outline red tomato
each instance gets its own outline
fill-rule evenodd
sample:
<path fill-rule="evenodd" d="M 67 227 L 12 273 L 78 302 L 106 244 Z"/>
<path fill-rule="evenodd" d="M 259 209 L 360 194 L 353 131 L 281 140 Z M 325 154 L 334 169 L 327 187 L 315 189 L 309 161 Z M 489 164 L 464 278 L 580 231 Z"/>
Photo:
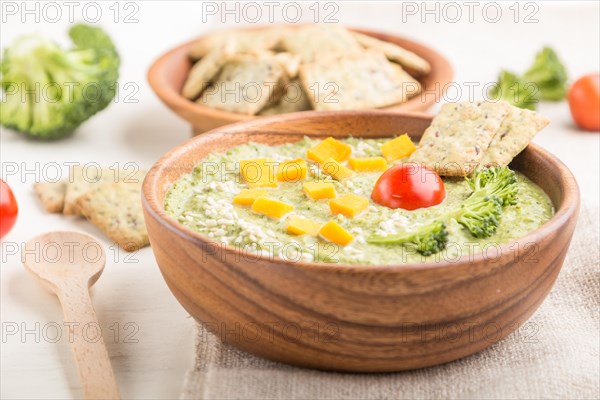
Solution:
<path fill-rule="evenodd" d="M 572 116 L 576 124 L 583 129 L 591 131 L 600 131 L 600 74 L 596 73 L 583 76 L 573 83 L 569 90 L 568 97 L 569 104 Z"/>
<path fill-rule="evenodd" d="M 0 238 L 4 237 L 12 228 L 16 221 L 18 213 L 18 208 L 16 200 L 10 187 L 4 181 L 0 180 Z"/>
<path fill-rule="evenodd" d="M 439 204 L 444 200 L 446 194 L 444 185 L 440 177 L 436 172 L 415 163 L 404 163 L 391 168 L 384 172 L 378 180 L 371 195 L 372 200 L 379 204 L 393 209 L 400 208 L 411 210 L 433 206 Z"/>

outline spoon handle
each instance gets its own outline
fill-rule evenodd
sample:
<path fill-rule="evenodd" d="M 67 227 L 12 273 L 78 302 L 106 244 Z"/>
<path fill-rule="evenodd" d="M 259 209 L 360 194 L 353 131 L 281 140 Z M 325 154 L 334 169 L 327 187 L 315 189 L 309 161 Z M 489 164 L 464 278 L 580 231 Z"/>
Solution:
<path fill-rule="evenodd" d="M 69 337 L 83 386 L 85 399 L 120 399 L 119 391 L 107 351 L 102 336 L 101 329 L 94 311 L 88 289 L 85 285 L 73 284 L 63 288 L 59 294 L 59 298 L 63 308 L 65 324 L 69 326 Z"/>

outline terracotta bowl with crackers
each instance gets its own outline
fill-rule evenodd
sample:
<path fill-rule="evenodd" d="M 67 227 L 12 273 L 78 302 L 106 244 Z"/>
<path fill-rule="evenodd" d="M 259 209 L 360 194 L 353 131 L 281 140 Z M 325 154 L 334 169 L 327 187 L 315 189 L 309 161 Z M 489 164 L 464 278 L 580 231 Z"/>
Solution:
<path fill-rule="evenodd" d="M 368 30 L 307 25 L 258 27 L 211 33 L 179 46 L 162 55 L 153 63 L 148 72 L 149 83 L 160 99 L 177 114 L 192 125 L 194 135 L 228 124 L 270 115 L 312 110 L 322 111 L 377 108 L 393 111 L 425 111 L 443 96 L 444 88 L 453 78 L 453 70 L 448 60 L 434 49 L 403 37 Z"/>
<path fill-rule="evenodd" d="M 499 253 L 492 259 L 481 253 L 465 255 L 455 260 L 393 265 L 347 265 L 290 261 L 257 255 L 251 257 L 181 225 L 164 210 L 165 195 L 173 183 L 192 170 L 198 162 L 214 152 L 222 152 L 250 141 L 274 145 L 298 141 L 306 135 L 312 138 L 344 138 L 350 135 L 363 138 L 383 138 L 406 133 L 416 142 L 433 120 L 426 114 L 368 110 L 364 111 L 309 112 L 262 118 L 232 125 L 201 135 L 175 148 L 159 160 L 148 173 L 143 186 L 143 205 L 150 242 L 164 279 L 177 299 L 188 312 L 222 340 L 245 351 L 270 359 L 300 366 L 327 370 L 361 372 L 399 371 L 446 363 L 475 353 L 499 341 L 514 331 L 532 315 L 549 293 L 562 266 L 576 223 L 579 205 L 579 191 L 573 175 L 558 159 L 532 143 L 511 162 L 510 167 L 522 173 L 541 188 L 551 200 L 555 213 L 548 221 L 527 235 L 498 247 Z"/>

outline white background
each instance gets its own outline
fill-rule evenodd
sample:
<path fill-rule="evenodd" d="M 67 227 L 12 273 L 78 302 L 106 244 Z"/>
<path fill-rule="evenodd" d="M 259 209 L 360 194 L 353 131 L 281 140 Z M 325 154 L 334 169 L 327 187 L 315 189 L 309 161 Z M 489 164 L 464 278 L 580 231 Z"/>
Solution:
<path fill-rule="evenodd" d="M 55 344 L 46 340 L 56 334 L 48 323 L 62 324 L 61 308 L 55 297 L 42 289 L 25 273 L 18 254 L 8 254 L 35 235 L 51 230 L 79 230 L 99 237 L 106 244 L 109 257 L 104 273 L 93 289 L 93 299 L 123 398 L 175 398 L 179 395 L 184 376 L 193 359 L 193 322 L 175 300 L 163 282 L 150 248 L 139 251 L 127 262 L 125 253 L 115 250 L 92 225 L 79 219 L 44 213 L 32 190 L 33 182 L 44 179 L 44 166 L 51 162 L 96 162 L 107 167 L 116 163 L 134 162 L 148 169 L 163 153 L 190 137 L 190 127 L 161 104 L 146 83 L 146 71 L 155 58 L 173 46 L 208 31 L 236 23 L 236 15 L 206 15 L 200 2 L 122 2 L 116 6 L 111 2 L 97 2 L 101 11 L 99 23 L 111 34 L 119 49 L 122 59 L 120 86 L 124 92 L 117 102 L 81 127 L 74 137 L 53 143 L 34 142 L 7 130 L 1 130 L 2 178 L 12 186 L 20 206 L 19 219 L 14 229 L 2 242 L 1 295 L 2 340 L 1 345 L 1 398 L 60 398 L 81 397 L 82 393 L 66 334 Z M 471 22 L 466 4 L 438 5 L 438 13 L 424 14 L 423 3 L 369 2 L 339 2 L 335 18 L 347 25 L 368 27 L 413 38 L 434 47 L 450 59 L 455 69 L 457 83 L 493 81 L 502 67 L 521 72 L 529 66 L 535 53 L 544 45 L 552 45 L 566 65 L 571 78 L 599 70 L 599 8 L 597 2 L 580 3 L 572 2 L 502 3 L 502 18 L 493 24 L 496 7 L 484 9 L 484 3 L 476 3 Z M 578 131 L 571 121 L 567 103 L 542 103 L 538 110 L 550 118 L 552 124 L 534 140 L 563 160 L 577 176 L 584 201 L 597 201 L 599 190 L 599 134 Z M 2 1 L 1 48 L 23 33 L 40 32 L 66 44 L 70 9 L 62 2 L 57 2 L 63 15 L 57 22 L 44 21 L 44 17 L 55 19 L 55 11 L 38 2 L 39 22 L 34 14 L 23 15 L 21 2 Z M 82 15 L 84 3 L 75 2 L 74 16 L 76 21 L 95 17 L 94 8 L 87 7 L 88 15 Z M 139 328 L 133 337 L 138 343 L 126 343 L 124 324 L 129 322 Z M 310 22 L 316 16 L 310 2 L 302 4 L 302 22 Z M 273 13 L 277 22 L 283 21 L 283 3 L 278 3 Z M 321 4 L 319 19 L 335 9 Z M 538 22 L 525 23 L 526 16 L 533 11 Z M 244 23 L 243 4 L 239 2 L 239 23 Z M 136 22 L 125 23 L 124 18 L 133 11 Z M 269 22 L 268 9 L 263 4 L 263 22 Z M 11 5 L 19 8 L 16 15 L 9 13 Z M 246 17 L 254 18 L 254 10 L 247 9 Z M 16 164 L 18 174 L 6 173 Z M 9 335 L 7 330 L 18 327 L 19 332 Z M 36 2 L 27 2 L 27 8 L 34 9 Z M 475 98 L 482 98 L 481 90 L 475 90 Z M 468 90 L 458 94 L 468 100 Z M 294 18 L 293 8 L 284 17 Z M 456 5 L 463 15 L 457 20 Z M 123 101 L 127 93 L 134 102 Z M 115 23 L 115 8 L 121 10 Z M 428 9 L 435 10 L 435 4 L 428 4 Z M 222 9 L 222 2 L 212 4 Z M 23 328 L 31 331 L 23 336 Z"/>

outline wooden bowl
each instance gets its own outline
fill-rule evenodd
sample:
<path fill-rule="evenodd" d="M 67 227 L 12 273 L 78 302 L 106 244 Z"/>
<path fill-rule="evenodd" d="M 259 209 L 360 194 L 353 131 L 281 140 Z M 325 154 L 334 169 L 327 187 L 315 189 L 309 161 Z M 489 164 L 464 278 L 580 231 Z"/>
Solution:
<path fill-rule="evenodd" d="M 201 105 L 189 100 L 182 96 L 181 91 L 193 64 L 187 56 L 189 49 L 193 47 L 195 43 L 204 40 L 204 36 L 177 47 L 161 56 L 153 63 L 148 72 L 148 80 L 150 85 L 161 100 L 178 115 L 192 124 L 194 134 L 199 134 L 211 129 L 237 122 L 255 119 L 260 117 L 247 115 L 219 110 Z M 431 66 L 431 72 L 420 80 L 423 87 L 423 93 L 403 103 L 385 108 L 389 110 L 408 111 L 424 111 L 428 109 L 437 101 L 441 99 L 448 83 L 452 81 L 453 73 L 452 68 L 447 59 L 431 48 L 407 39 L 392 35 L 360 29 L 351 30 L 369 35 L 379 39 L 397 44 L 417 54 L 429 62 Z M 265 29 L 256 27 L 247 29 Z"/>
<path fill-rule="evenodd" d="M 186 228 L 167 215 L 163 208 L 165 193 L 173 183 L 206 156 L 251 141 L 274 145 L 299 140 L 305 135 L 312 137 L 387 137 L 407 132 L 417 141 L 432 119 L 425 114 L 382 111 L 350 111 L 346 112 L 308 112 L 259 119 L 222 128 L 192 139 L 169 152 L 149 170 L 143 186 L 143 202 L 146 222 L 152 248 L 164 278 L 174 295 L 190 314 L 225 342 L 257 355 L 282 362 L 319 369 L 362 372 L 396 371 L 430 366 L 455 360 L 486 348 L 511 333 L 530 317 L 548 294 L 560 270 L 575 227 L 579 206 L 579 191 L 574 177 L 559 160 L 539 147 L 531 144 L 511 165 L 542 187 L 552 200 L 556 213 L 546 224 L 524 237 L 497 247 L 497 253 L 466 255 L 457 260 L 388 266 L 368 266 L 291 262 L 243 253 Z"/>

